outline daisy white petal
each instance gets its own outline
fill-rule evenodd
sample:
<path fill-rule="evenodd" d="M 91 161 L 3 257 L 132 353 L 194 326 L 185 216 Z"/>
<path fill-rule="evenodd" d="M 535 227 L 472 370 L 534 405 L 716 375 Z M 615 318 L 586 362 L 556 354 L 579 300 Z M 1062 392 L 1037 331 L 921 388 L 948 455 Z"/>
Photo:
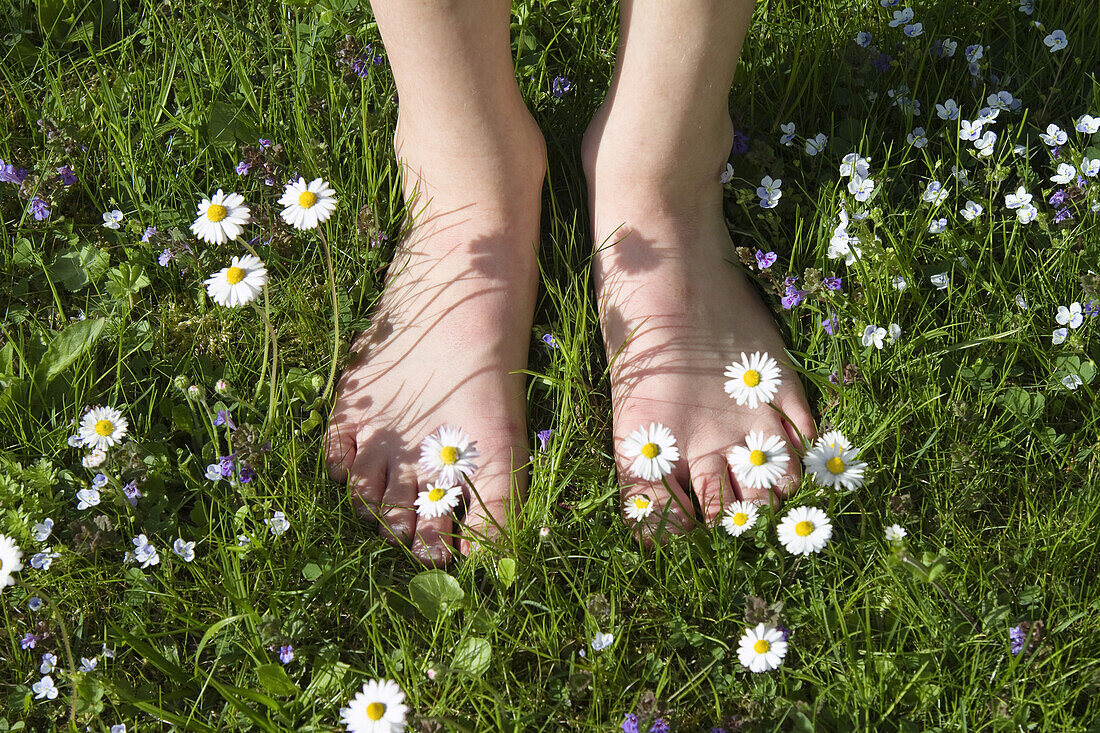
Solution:
<path fill-rule="evenodd" d="M 362 689 L 341 712 L 340 722 L 345 725 L 349 733 L 397 733 L 405 729 L 407 710 L 404 694 L 396 682 L 389 680 L 372 680 L 365 683 Z"/>
<path fill-rule="evenodd" d="M 440 486 L 453 486 L 461 484 L 464 476 L 471 476 L 478 467 L 472 460 L 479 457 L 480 453 L 475 447 L 477 441 L 472 441 L 461 428 L 443 425 L 423 440 L 421 445 L 420 468 L 426 472 L 438 474 Z"/>
<path fill-rule="evenodd" d="M 105 451 L 115 445 L 126 435 L 128 428 L 128 422 L 117 409 L 110 407 L 93 407 L 85 413 L 81 421 L 78 433 L 84 447 Z"/>
<path fill-rule="evenodd" d="M 815 507 L 801 506 L 794 508 L 782 519 L 777 527 L 778 538 L 788 552 L 798 555 L 807 555 L 819 552 L 827 545 L 832 533 L 832 525 L 827 515 L 821 510 Z"/>
<path fill-rule="evenodd" d="M 727 456 L 739 483 L 744 488 L 770 488 L 777 484 L 785 473 L 789 457 L 783 440 L 778 436 L 765 437 L 762 431 L 751 431 L 746 438 L 746 446 L 735 446 Z"/>
<path fill-rule="evenodd" d="M 653 511 L 655 507 L 654 503 L 647 495 L 639 494 L 624 501 L 624 517 L 633 521 L 641 521 L 650 515 Z"/>
<path fill-rule="evenodd" d="M 738 657 L 741 664 L 752 672 L 757 673 L 773 670 L 780 666 L 787 651 L 788 643 L 784 640 L 783 633 L 773 627 L 761 623 L 751 629 L 747 629 L 740 639 L 738 647 Z"/>
<path fill-rule="evenodd" d="M 851 448 L 843 448 L 840 443 L 825 444 L 817 444 L 807 452 L 803 459 L 803 463 L 808 473 L 812 474 L 818 484 L 836 489 L 843 488 L 853 492 L 863 484 L 866 463 L 857 460 L 858 451 Z"/>
<path fill-rule="evenodd" d="M 738 501 L 732 503 L 726 510 L 722 520 L 722 526 L 730 535 L 735 537 L 739 536 L 755 525 L 758 518 L 759 510 L 757 505 L 748 501 Z"/>
<path fill-rule="evenodd" d="M 334 190 L 320 177 L 307 184 L 304 178 L 299 177 L 297 181 L 288 182 L 279 203 L 285 207 L 281 214 L 284 221 L 298 229 L 309 229 L 314 228 L 328 219 L 335 210 L 337 201 Z"/>
<path fill-rule="evenodd" d="M 645 481 L 657 481 L 672 471 L 673 464 L 679 459 L 680 455 L 675 438 L 669 429 L 658 423 L 652 423 L 648 426 L 639 428 L 623 441 L 621 448 L 623 456 L 631 461 L 630 472 Z"/>
<path fill-rule="evenodd" d="M 12 538 L 0 533 L 0 592 L 8 585 L 14 585 L 15 581 L 13 574 L 23 569 L 22 558 L 22 551 Z"/>
<path fill-rule="evenodd" d="M 454 486 L 435 485 L 428 483 L 427 488 L 419 493 L 414 503 L 418 515 L 423 518 L 434 518 L 448 515 L 457 507 L 461 499 L 463 492 L 462 487 Z"/>
<path fill-rule="evenodd" d="M 267 270 L 263 262 L 254 255 L 249 254 L 241 257 L 234 256 L 229 267 L 225 268 L 210 276 L 205 282 L 208 294 L 217 304 L 227 307 L 238 307 L 254 300 L 262 291 L 268 280 Z"/>
<path fill-rule="evenodd" d="M 222 244 L 243 234 L 243 225 L 250 221 L 250 212 L 248 207 L 243 205 L 243 197 L 236 193 L 226 194 L 219 188 L 213 197 L 202 199 L 197 208 L 197 217 L 191 226 L 191 230 L 196 237 L 212 244 Z"/>
<path fill-rule="evenodd" d="M 765 352 L 754 352 L 751 357 L 742 352 L 740 363 L 734 362 L 725 371 L 726 381 L 724 389 L 740 406 L 746 404 L 751 408 L 755 408 L 760 404 L 769 404 L 775 396 L 781 383 L 779 364 Z"/>

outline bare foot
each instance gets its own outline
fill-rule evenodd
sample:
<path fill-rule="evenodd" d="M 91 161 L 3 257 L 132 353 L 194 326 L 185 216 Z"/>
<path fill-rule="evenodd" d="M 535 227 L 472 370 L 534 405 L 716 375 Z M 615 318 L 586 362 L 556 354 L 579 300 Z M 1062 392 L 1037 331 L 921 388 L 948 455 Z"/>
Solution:
<path fill-rule="evenodd" d="M 363 516 L 380 520 L 384 537 L 410 546 L 424 564 L 447 565 L 455 547 L 468 554 L 472 543 L 506 523 L 512 499 L 525 492 L 527 462 L 524 380 L 538 276 L 536 252 L 545 151 L 541 135 L 524 109 L 509 120 L 500 120 L 500 129 L 463 130 L 463 140 L 450 138 L 435 120 L 411 121 L 402 116 L 395 144 L 398 159 L 402 161 L 404 193 L 416 218 L 388 270 L 387 283 L 369 329 L 354 342 L 358 358 L 342 377 L 326 438 L 330 476 L 348 481 L 354 502 Z M 417 494 L 437 478 L 419 466 L 421 440 L 443 425 L 459 426 L 475 441 L 480 454 L 472 480 L 477 493 L 465 490 L 465 514 L 457 529 L 453 515 L 424 519 L 413 509 Z"/>
<path fill-rule="evenodd" d="M 770 502 L 772 491 L 738 485 L 726 457 L 732 447 L 744 444 L 747 433 L 754 430 L 778 436 L 800 448 L 796 430 L 813 437 L 814 426 L 798 377 L 785 361 L 784 345 L 772 316 L 742 274 L 734 269 L 732 243 L 722 215 L 722 188 L 718 180 L 731 144 L 728 117 L 709 149 L 704 135 L 691 140 L 691 153 L 678 156 L 667 144 L 641 142 L 631 125 L 611 118 L 606 107 L 596 117 L 585 136 L 582 154 L 588 183 L 595 241 L 594 277 L 606 350 L 611 368 L 615 449 L 624 502 L 642 494 L 654 502 L 655 511 L 637 526 L 647 538 L 664 530 L 687 531 L 700 519 L 713 524 L 727 504 L 737 499 Z M 782 384 L 773 402 L 792 420 L 790 424 L 769 406 L 739 406 L 724 390 L 726 367 L 746 352 L 765 351 L 782 364 Z M 657 422 L 672 430 L 681 455 L 665 485 L 632 476 L 630 458 L 623 453 L 623 442 L 635 429 Z M 783 484 L 798 476 L 799 461 L 792 451 L 785 480 L 775 487 L 775 497 L 784 496 Z"/>

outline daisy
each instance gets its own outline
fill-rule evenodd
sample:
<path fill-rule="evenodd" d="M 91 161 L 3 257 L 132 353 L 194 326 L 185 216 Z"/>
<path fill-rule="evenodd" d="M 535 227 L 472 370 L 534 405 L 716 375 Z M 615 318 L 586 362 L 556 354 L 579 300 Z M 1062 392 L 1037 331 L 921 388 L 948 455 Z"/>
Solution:
<path fill-rule="evenodd" d="M 0 533 L 0 592 L 6 586 L 15 584 L 13 574 L 23 569 L 22 558 L 22 552 L 13 539 Z"/>
<path fill-rule="evenodd" d="M 777 534 L 780 541 L 791 554 L 806 555 L 819 552 L 825 547 L 832 534 L 832 527 L 828 516 L 819 508 L 807 506 L 799 506 L 791 510 L 780 522 L 777 528 Z"/>
<path fill-rule="evenodd" d="M 802 459 L 807 471 L 812 474 L 819 484 L 836 489 L 842 488 L 853 491 L 862 485 L 866 463 L 858 460 L 858 450 L 850 447 L 842 447 L 842 443 L 821 444 L 820 440 Z"/>
<path fill-rule="evenodd" d="M 335 210 L 337 201 L 334 195 L 335 191 L 321 178 L 316 178 L 307 185 L 303 177 L 299 177 L 297 182 L 291 181 L 287 183 L 285 190 L 278 203 L 284 206 L 281 216 L 285 222 L 301 230 L 314 228 L 328 219 Z"/>
<path fill-rule="evenodd" d="M 407 707 L 404 703 L 405 696 L 396 682 L 389 680 L 372 680 L 363 684 L 362 690 L 341 711 L 341 721 L 350 733 L 398 733 L 404 730 Z"/>
<path fill-rule="evenodd" d="M 728 458 L 738 481 L 744 488 L 771 488 L 784 474 L 789 457 L 781 437 L 774 435 L 766 438 L 762 431 L 751 431 L 746 437 L 746 446 L 734 446 L 729 454 Z"/>
<path fill-rule="evenodd" d="M 236 193 L 224 194 L 222 189 L 218 189 L 214 196 L 208 199 L 204 197 L 197 207 L 197 217 L 191 226 L 191 231 L 200 239 L 212 244 L 222 244 L 243 234 L 243 225 L 249 223 L 250 219 L 249 207 L 245 206 L 243 197 Z"/>
<path fill-rule="evenodd" d="M 738 501 L 732 503 L 726 510 L 722 522 L 722 526 L 730 535 L 735 537 L 739 536 L 754 526 L 758 518 L 758 508 L 756 504 L 746 501 Z"/>
<path fill-rule="evenodd" d="M 84 447 L 103 451 L 116 445 L 127 432 L 128 428 L 128 422 L 117 409 L 110 407 L 94 407 L 86 412 L 83 417 L 78 431 Z"/>
<path fill-rule="evenodd" d="M 1067 325 L 1073 329 L 1079 328 L 1083 322 L 1083 317 L 1082 308 L 1079 302 L 1074 302 L 1068 306 L 1059 306 L 1056 316 L 1057 323 L 1064 326 Z"/>
<path fill-rule="evenodd" d="M 740 405 L 746 404 L 751 408 L 756 408 L 760 404 L 769 404 L 775 395 L 781 382 L 779 364 L 765 352 L 754 352 L 751 357 L 742 352 L 740 363 L 734 362 L 726 368 L 724 375 L 728 378 L 724 386 L 725 391 Z"/>
<path fill-rule="evenodd" d="M 751 629 L 747 629 L 739 641 L 738 656 L 741 664 L 752 672 L 757 673 L 772 670 L 780 666 L 787 651 L 788 643 L 784 640 L 783 633 L 773 627 L 761 623 Z"/>
<path fill-rule="evenodd" d="M 454 485 L 450 487 L 428 483 L 426 491 L 420 491 L 414 503 L 418 516 L 425 518 L 441 517 L 450 514 L 458 505 L 462 496 L 462 488 Z"/>
<path fill-rule="evenodd" d="M 205 282 L 208 294 L 217 304 L 227 307 L 238 307 L 254 300 L 260 293 L 269 280 L 265 264 L 256 256 L 249 254 L 239 257 L 234 255 L 229 266 L 210 276 Z"/>
<path fill-rule="evenodd" d="M 460 484 L 464 476 L 469 476 L 478 469 L 473 460 L 481 455 L 475 447 L 477 441 L 472 441 L 461 428 L 443 425 L 423 440 L 421 445 L 420 468 L 429 473 L 439 473 L 439 483 L 447 486 Z"/>
<path fill-rule="evenodd" d="M 673 463 L 681 457 L 674 437 L 670 430 L 659 423 L 652 423 L 647 427 L 640 427 L 621 443 L 621 451 L 625 457 L 632 460 L 630 471 L 636 476 L 646 481 L 656 481 L 671 472 Z"/>
<path fill-rule="evenodd" d="M 628 499 L 624 501 L 624 517 L 633 521 L 641 521 L 650 515 L 653 511 L 655 507 L 654 502 L 645 495 L 641 494 Z"/>
<path fill-rule="evenodd" d="M 907 534 L 906 530 L 896 523 L 884 529 L 884 536 L 887 542 L 897 542 L 902 540 Z"/>

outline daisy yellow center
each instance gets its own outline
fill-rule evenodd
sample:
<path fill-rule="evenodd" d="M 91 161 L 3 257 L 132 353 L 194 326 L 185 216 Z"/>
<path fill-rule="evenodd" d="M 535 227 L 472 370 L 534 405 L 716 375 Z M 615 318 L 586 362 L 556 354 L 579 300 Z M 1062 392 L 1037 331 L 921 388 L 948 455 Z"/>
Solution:
<path fill-rule="evenodd" d="M 445 446 L 440 451 L 439 457 L 442 463 L 446 465 L 453 465 L 458 462 L 459 452 L 457 448 L 453 446 Z"/>
<path fill-rule="evenodd" d="M 660 448 L 656 443 L 650 442 L 643 445 L 641 449 L 641 454 L 646 458 L 650 459 L 654 458 L 660 454 Z"/>
<path fill-rule="evenodd" d="M 96 422 L 94 426 L 94 429 L 97 434 L 105 437 L 110 435 L 114 432 L 115 426 L 110 420 L 103 419 Z"/>
<path fill-rule="evenodd" d="M 371 702 L 366 709 L 366 714 L 369 719 L 373 721 L 378 721 L 385 715 L 386 709 L 386 704 L 379 702 Z"/>
<path fill-rule="evenodd" d="M 826 461 L 826 467 L 832 474 L 839 474 L 845 471 L 845 465 L 843 461 L 840 457 L 835 456 Z"/>
<path fill-rule="evenodd" d="M 746 524 L 748 520 L 748 515 L 743 512 L 738 512 L 733 515 L 732 519 L 733 523 L 737 526 L 742 526 Z"/>
<path fill-rule="evenodd" d="M 795 532 L 798 536 L 805 537 L 809 535 L 814 531 L 814 527 L 813 523 L 807 520 L 802 521 L 797 523 L 795 527 Z"/>
<path fill-rule="evenodd" d="M 770 647 L 770 643 L 768 641 L 761 639 L 755 643 L 753 647 L 754 651 L 758 654 L 763 654 L 769 651 Z"/>
<path fill-rule="evenodd" d="M 436 502 L 443 498 L 446 493 L 445 489 L 439 488 L 434 488 L 429 491 L 428 495 L 428 499 L 433 502 Z"/>
<path fill-rule="evenodd" d="M 317 202 L 317 195 L 309 191 L 303 191 L 298 198 L 298 205 L 303 208 L 310 208 Z"/>
<path fill-rule="evenodd" d="M 233 286 L 243 280 L 245 276 L 245 270 L 239 267 L 233 266 L 227 269 L 226 276 L 226 281 Z"/>
<path fill-rule="evenodd" d="M 649 500 L 639 497 L 632 500 L 637 509 L 642 510 L 646 509 L 650 504 Z"/>
<path fill-rule="evenodd" d="M 744 384 L 749 387 L 755 387 L 760 384 L 761 379 L 760 374 L 757 370 L 750 369 L 745 371 L 743 378 Z"/>
<path fill-rule="evenodd" d="M 749 456 L 749 460 L 753 465 L 758 466 L 764 465 L 767 461 L 767 455 L 761 450 L 752 450 Z"/>
<path fill-rule="evenodd" d="M 207 214 L 208 219 L 212 222 L 219 222 L 225 219 L 228 213 L 226 208 L 219 204 L 212 204 L 208 207 Z"/>

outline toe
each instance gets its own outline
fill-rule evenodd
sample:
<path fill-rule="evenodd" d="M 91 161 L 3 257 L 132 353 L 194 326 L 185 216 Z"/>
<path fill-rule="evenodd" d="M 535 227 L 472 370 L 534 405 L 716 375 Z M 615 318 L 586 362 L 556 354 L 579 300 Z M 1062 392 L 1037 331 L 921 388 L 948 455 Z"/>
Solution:
<path fill-rule="evenodd" d="M 689 462 L 691 485 L 700 507 L 704 521 L 709 525 L 713 525 L 721 515 L 725 505 L 733 501 L 736 497 L 727 460 L 724 455 L 712 452 Z"/>
<path fill-rule="evenodd" d="M 441 568 L 446 566 L 451 562 L 453 555 L 453 544 L 455 535 L 454 518 L 451 513 L 444 516 L 429 518 L 417 517 L 415 534 L 412 544 L 412 553 L 420 562 L 427 566 Z"/>
<path fill-rule="evenodd" d="M 342 483 L 348 480 L 356 455 L 356 443 L 354 437 L 354 428 L 349 421 L 342 419 L 338 414 L 333 416 L 327 427 L 324 440 L 324 448 L 326 460 L 326 467 L 331 480 Z"/>
<path fill-rule="evenodd" d="M 621 495 L 624 506 L 636 497 L 643 496 L 654 504 L 652 511 L 643 519 L 635 521 L 627 518 L 628 525 L 633 521 L 634 529 L 647 545 L 666 541 L 670 534 L 684 534 L 694 527 L 694 510 L 690 499 L 675 476 L 671 474 L 665 477 L 664 483 L 642 481 L 622 486 Z"/>
<path fill-rule="evenodd" d="M 386 459 L 384 454 L 364 450 L 356 453 L 354 459 L 345 470 L 349 492 L 353 506 L 360 517 L 375 522 L 379 517 L 380 508 L 386 488 Z"/>
<path fill-rule="evenodd" d="M 525 460 L 529 454 L 525 448 L 507 448 L 492 454 L 494 459 L 487 462 L 477 473 L 465 488 L 467 511 L 461 527 L 462 531 L 458 546 L 463 555 L 469 555 L 479 544 L 497 538 L 511 518 L 526 485 Z"/>
<path fill-rule="evenodd" d="M 393 545 L 407 544 L 413 536 L 416 520 L 414 508 L 418 487 L 416 464 L 406 461 L 391 462 L 387 476 L 387 482 L 380 509 L 380 531 L 383 537 Z"/>

